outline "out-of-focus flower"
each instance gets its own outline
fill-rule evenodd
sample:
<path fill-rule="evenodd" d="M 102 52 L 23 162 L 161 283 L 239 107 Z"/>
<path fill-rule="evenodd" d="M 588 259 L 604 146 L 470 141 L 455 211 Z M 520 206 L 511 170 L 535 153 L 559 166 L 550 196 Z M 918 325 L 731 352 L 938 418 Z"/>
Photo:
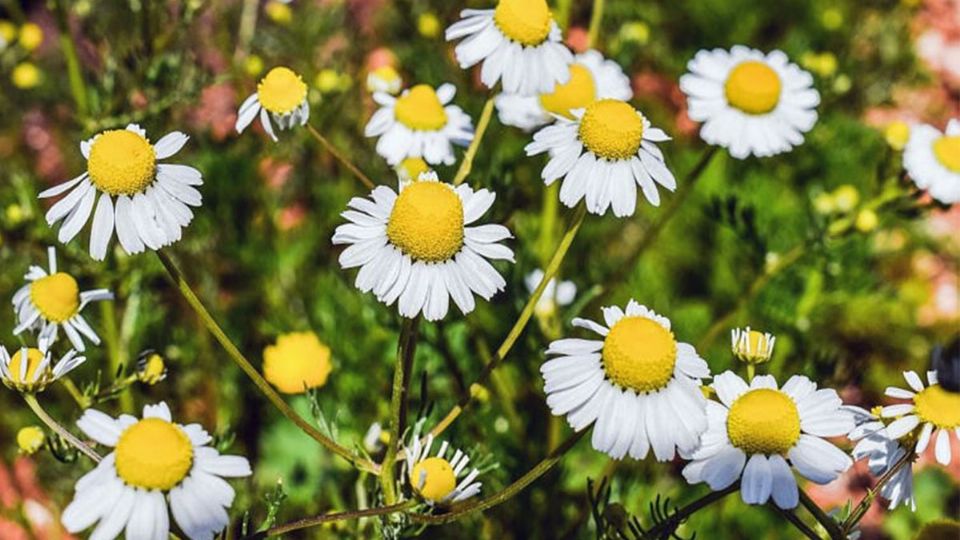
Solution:
<path fill-rule="evenodd" d="M 834 190 L 833 195 L 833 199 L 835 207 L 838 212 L 850 212 L 859 204 L 860 198 L 859 192 L 856 187 L 850 184 L 843 184 Z"/>
<path fill-rule="evenodd" d="M 31 455 L 37 452 L 43 445 L 45 441 L 45 436 L 44 432 L 40 427 L 31 425 L 21 428 L 17 433 L 16 438 L 18 447 L 21 453 L 27 455 Z"/>
<path fill-rule="evenodd" d="M 138 359 L 136 373 L 137 379 L 142 383 L 149 385 L 154 385 L 165 379 L 167 375 L 167 371 L 166 364 L 163 357 L 158 353 L 151 350 L 147 350 L 142 353 Z"/>
<path fill-rule="evenodd" d="M 265 5 L 264 10 L 265 13 L 270 20 L 281 25 L 287 25 L 292 22 L 293 16 L 292 10 L 288 4 L 288 3 L 277 0 L 271 0 Z"/>
<path fill-rule="evenodd" d="M 363 438 L 363 444 L 367 452 L 374 453 L 380 451 L 387 442 L 389 438 L 388 433 L 383 430 L 381 424 L 378 422 L 374 422 L 368 429 Z M 387 440 L 383 440 L 385 435 Z"/>
<path fill-rule="evenodd" d="M 51 352 L 25 346 L 15 350 L 12 357 L 4 346 L 0 346 L 0 378 L 7 387 L 22 393 L 40 393 L 48 386 L 77 367 L 85 361 L 85 357 L 79 356 L 75 350 L 71 350 L 66 354 L 54 365 Z"/>
<path fill-rule="evenodd" d="M 261 124 L 265 132 L 276 142 L 278 139 L 274 131 L 271 119 L 280 130 L 290 129 L 297 125 L 305 125 L 309 118 L 310 108 L 307 99 L 307 87 L 300 75 L 285 67 L 275 67 L 258 83 L 257 91 L 246 99 L 240 106 L 235 127 L 239 134 L 259 115 Z"/>
<path fill-rule="evenodd" d="M 276 190 L 282 189 L 286 184 L 290 178 L 293 172 L 293 165 L 289 162 L 276 159 L 268 156 L 261 159 L 258 165 L 258 171 L 265 184 L 271 189 Z"/>
<path fill-rule="evenodd" d="M 758 364 L 768 362 L 772 356 L 776 339 L 772 334 L 753 330 L 748 326 L 742 329 L 736 328 L 731 331 L 731 345 L 732 351 L 735 357 L 744 362 L 752 364 Z"/>
<path fill-rule="evenodd" d="M 44 34 L 41 28 L 36 23 L 28 22 L 21 26 L 19 33 L 18 42 L 21 47 L 28 51 L 32 51 L 38 48 L 42 43 L 44 39 Z"/>
<path fill-rule="evenodd" d="M 928 384 L 925 388 L 919 375 L 913 371 L 906 371 L 903 376 L 912 390 L 908 390 L 891 386 L 886 389 L 886 396 L 912 401 L 884 407 L 880 416 L 887 418 L 896 418 L 886 427 L 887 435 L 892 439 L 900 439 L 912 434 L 919 425 L 920 431 L 916 438 L 915 451 L 921 455 L 933 440 L 937 462 L 945 466 L 949 466 L 952 458 L 951 443 L 950 439 L 955 437 L 960 441 L 960 434 L 955 432 L 960 425 L 960 393 L 950 392 L 937 383 L 937 371 L 927 371 Z"/>
<path fill-rule="evenodd" d="M 848 438 L 856 443 L 852 456 L 858 461 L 865 459 L 871 473 L 876 477 L 882 477 L 907 455 L 907 451 L 898 442 L 888 436 L 885 425 L 878 415 L 859 407 L 850 406 L 846 408 L 853 413 L 857 427 L 848 434 Z M 914 497 L 912 463 L 901 467 L 881 489 L 880 496 L 888 500 L 891 511 L 902 504 L 916 511 L 916 503 Z"/>
<path fill-rule="evenodd" d="M 644 45 L 649 41 L 650 33 L 650 28 L 644 21 L 632 21 L 622 25 L 619 31 L 619 37 L 623 42 L 630 43 L 634 43 L 638 45 Z"/>
<path fill-rule="evenodd" d="M 481 403 L 489 402 L 490 394 L 488 389 L 484 386 L 477 383 L 473 383 L 469 388 L 469 391 L 471 398 L 476 400 Z"/>
<path fill-rule="evenodd" d="M 877 214 L 874 210 L 868 209 L 864 209 L 857 213 L 855 221 L 855 226 L 857 230 L 863 233 L 868 233 L 873 231 L 879 225 L 879 219 Z"/>
<path fill-rule="evenodd" d="M 384 65 L 368 73 L 366 82 L 367 90 L 372 93 L 381 92 L 392 95 L 398 94 L 402 86 L 402 78 L 393 66 L 388 65 Z"/>
<path fill-rule="evenodd" d="M 419 429 L 415 429 L 405 450 L 406 459 L 401 474 L 405 476 L 413 492 L 431 506 L 445 506 L 466 500 L 478 494 L 482 483 L 475 481 L 480 472 L 475 468 L 467 472 L 467 466 L 471 458 L 459 449 L 451 449 L 444 440 L 435 456 L 429 456 L 434 442 L 433 434 L 428 434 L 422 444 Z"/>
<path fill-rule="evenodd" d="M 0 50 L 2 50 L 12 43 L 17 35 L 17 30 L 15 25 L 8 20 L 0 20 Z"/>
<path fill-rule="evenodd" d="M 314 83 L 316 87 L 322 94 L 326 94 L 344 91 L 350 87 L 352 80 L 349 74 L 339 72 L 333 69 L 328 68 L 320 71 L 317 75 Z"/>
<path fill-rule="evenodd" d="M 888 124 L 883 131 L 886 142 L 893 150 L 902 151 L 909 139 L 910 135 L 910 125 L 903 121 L 895 121 Z"/>
<path fill-rule="evenodd" d="M 403 189 L 406 185 L 418 180 L 422 174 L 432 171 L 429 165 L 421 158 L 417 157 L 405 158 L 396 168 L 398 176 L 400 189 Z"/>
<path fill-rule="evenodd" d="M 588 31 L 584 28 L 579 26 L 572 26 L 567 32 L 566 44 L 576 53 L 581 53 L 587 51 L 591 45 Z"/>
<path fill-rule="evenodd" d="M 254 77 L 262 73 L 265 66 L 263 60 L 260 56 L 251 54 L 244 59 L 244 71 L 248 76 Z"/>
<path fill-rule="evenodd" d="M 289 205 L 282 208 L 279 215 L 278 224 L 279 229 L 283 231 L 289 231 L 298 227 L 304 223 L 308 214 L 306 206 L 298 202 Z"/>
<path fill-rule="evenodd" d="M 16 226 L 20 224 L 24 221 L 28 214 L 20 204 L 12 203 L 5 208 L 4 217 L 8 224 L 12 226 Z"/>
<path fill-rule="evenodd" d="M 202 89 L 199 101 L 196 107 L 191 110 L 190 121 L 192 127 L 197 130 L 209 130 L 213 139 L 217 141 L 223 141 L 234 131 L 237 115 L 237 103 L 238 99 L 236 91 L 233 86 L 227 83 L 217 83 Z"/>
<path fill-rule="evenodd" d="M 265 347 L 263 355 L 263 372 L 265 378 L 282 392 L 289 394 L 298 394 L 310 389 L 324 386 L 332 369 L 331 354 L 330 348 L 320 340 L 315 333 L 307 331 L 290 333 L 279 336 L 276 343 Z"/>
<path fill-rule="evenodd" d="M 942 133 L 932 126 L 925 124 L 915 126 L 912 130 L 903 157 L 904 167 L 918 188 L 927 190 L 932 197 L 945 204 L 960 202 L 960 119 L 951 119 Z"/>
<path fill-rule="evenodd" d="M 843 25 L 844 19 L 843 12 L 838 8 L 834 7 L 830 7 L 823 10 L 821 14 L 821 23 L 827 30 L 834 30 L 838 29 Z"/>
<path fill-rule="evenodd" d="M 830 52 L 817 53 L 812 51 L 808 51 L 803 54 L 801 58 L 801 65 L 808 70 L 824 78 L 832 76 L 836 71 L 838 67 L 838 61 L 835 55 Z"/>
<path fill-rule="evenodd" d="M 813 202 L 814 208 L 818 213 L 826 215 L 826 214 L 830 214 L 836 211 L 836 206 L 833 195 L 830 193 L 820 193 L 814 198 Z"/>
<path fill-rule="evenodd" d="M 561 281 L 558 286 L 556 279 L 551 279 L 547 284 L 542 294 L 535 307 L 535 313 L 542 317 L 546 317 L 555 314 L 558 306 L 566 306 L 572 303 L 576 296 L 577 288 L 575 284 L 571 281 Z M 528 291 L 532 293 L 538 287 L 544 276 L 544 272 L 539 269 L 535 269 L 526 276 L 524 281 Z"/>
<path fill-rule="evenodd" d="M 384 47 L 378 47 L 372 51 L 367 55 L 365 68 L 369 72 L 374 71 L 381 67 L 388 66 L 396 68 L 397 64 L 397 59 L 395 54 L 391 49 Z"/>
<path fill-rule="evenodd" d="M 428 11 L 419 15 L 417 25 L 418 30 L 421 35 L 428 38 L 434 38 L 439 35 L 441 27 L 440 22 L 435 13 Z"/>
<path fill-rule="evenodd" d="M 42 79 L 42 74 L 38 67 L 32 63 L 28 62 L 22 62 L 14 67 L 11 73 L 11 80 L 15 87 L 26 90 L 31 89 L 39 85 Z"/>

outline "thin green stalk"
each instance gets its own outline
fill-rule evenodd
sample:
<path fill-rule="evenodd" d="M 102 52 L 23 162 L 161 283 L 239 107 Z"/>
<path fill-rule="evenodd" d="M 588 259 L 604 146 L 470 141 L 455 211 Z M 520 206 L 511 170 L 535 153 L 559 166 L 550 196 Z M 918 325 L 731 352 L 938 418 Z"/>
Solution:
<path fill-rule="evenodd" d="M 645 539 L 656 539 L 663 538 L 666 533 L 673 530 L 680 523 L 688 518 L 689 516 L 739 490 L 740 486 L 740 482 L 735 482 L 723 490 L 710 492 L 700 498 L 677 510 L 675 513 L 671 514 L 671 518 L 661 522 L 645 532 L 642 537 Z"/>
<path fill-rule="evenodd" d="M 398 342 L 398 349 L 391 396 L 391 416 L 389 428 L 391 435 L 391 439 L 381 466 L 380 481 L 386 504 L 391 506 L 398 501 L 395 486 L 394 469 L 406 424 L 407 408 L 409 386 L 415 353 L 419 322 L 419 316 L 412 319 L 404 319 Z"/>
<path fill-rule="evenodd" d="M 99 302 L 100 311 L 104 329 L 103 338 L 108 357 L 109 378 L 115 383 L 122 377 L 121 369 L 125 362 L 125 355 L 120 343 L 116 311 L 116 306 L 114 302 Z M 129 413 L 133 411 L 133 399 L 128 389 L 124 387 L 119 396 L 122 411 Z"/>
<path fill-rule="evenodd" d="M 250 44 L 255 34 L 258 16 L 259 4 L 258 0 L 244 0 L 241 13 L 241 18 L 238 30 L 237 46 L 235 50 L 234 59 L 236 61 L 245 58 L 249 50 Z"/>
<path fill-rule="evenodd" d="M 100 455 L 62 426 L 50 416 L 45 411 L 36 398 L 35 394 L 23 394 L 22 396 L 27 404 L 39 419 L 52 430 L 82 453 L 98 464 L 102 459 Z"/>
<path fill-rule="evenodd" d="M 81 409 L 86 409 L 89 405 L 86 398 L 73 381 L 67 377 L 62 377 L 59 381 L 63 387 L 67 390 L 71 397 Z"/>
<path fill-rule="evenodd" d="M 857 525 L 869 509 L 873 501 L 882 488 L 905 466 L 909 466 L 917 456 L 912 452 L 908 452 L 884 474 L 880 477 L 875 485 L 870 489 L 857 506 L 840 526 L 840 530 L 843 538 Z"/>
<path fill-rule="evenodd" d="M 831 517 L 825 512 L 807 495 L 805 491 L 801 489 L 799 493 L 800 502 L 826 530 L 831 539 L 838 540 L 842 540 L 846 538 L 842 533 L 840 525 Z"/>
<path fill-rule="evenodd" d="M 772 508 L 785 519 L 795 526 L 796 528 L 808 538 L 812 540 L 822 540 L 822 538 L 811 528 L 798 517 L 793 510 L 786 510 L 779 507 L 772 502 L 768 504 Z"/>
<path fill-rule="evenodd" d="M 366 187 L 371 190 L 375 188 L 376 184 L 353 163 L 336 148 L 332 143 L 310 124 L 307 124 L 307 130 L 334 158 L 344 166 Z"/>
<path fill-rule="evenodd" d="M 55 8 L 59 34 L 59 42 L 66 63 L 68 80 L 72 96 L 76 105 L 78 116 L 84 119 L 88 116 L 88 103 L 85 84 L 80 67 L 75 46 L 69 26 L 67 11 L 63 0 L 56 0 Z"/>
<path fill-rule="evenodd" d="M 602 21 L 605 1 L 603 0 L 593 0 L 593 4 L 588 33 L 588 47 L 595 48 L 597 47 L 599 33 Z"/>
<path fill-rule="evenodd" d="M 485 133 L 489 125 L 491 119 L 494 106 L 494 97 L 491 95 L 485 103 L 473 138 L 464 156 L 460 166 L 453 180 L 453 185 L 459 185 L 465 180 L 472 170 L 473 162 Z"/>
<path fill-rule="evenodd" d="M 274 527 L 245 537 L 240 540 L 260 540 L 272 536 L 278 536 L 295 531 L 335 522 L 389 514 L 407 510 L 418 504 L 412 499 L 397 504 L 381 507 L 325 514 L 298 520 Z"/>
<path fill-rule="evenodd" d="M 555 20 L 560 28 L 565 31 L 568 30 L 570 13 L 572 4 L 572 0 L 557 0 L 556 9 L 554 10 Z"/>

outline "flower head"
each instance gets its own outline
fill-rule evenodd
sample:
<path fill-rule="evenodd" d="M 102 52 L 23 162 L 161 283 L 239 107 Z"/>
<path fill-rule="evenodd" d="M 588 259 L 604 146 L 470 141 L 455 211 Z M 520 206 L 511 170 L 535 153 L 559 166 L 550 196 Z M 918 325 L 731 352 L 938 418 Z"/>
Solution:
<path fill-rule="evenodd" d="M 27 426 L 20 429 L 17 433 L 16 437 L 18 448 L 22 454 L 31 455 L 37 452 L 43 445 L 46 439 L 44 432 L 39 426 Z"/>
<path fill-rule="evenodd" d="M 947 467 L 951 462 L 950 436 L 960 437 L 960 393 L 949 390 L 938 384 L 936 371 L 927 371 L 928 386 L 924 385 L 919 375 L 913 371 L 906 371 L 903 375 L 911 390 L 891 386 L 886 389 L 887 396 L 899 399 L 909 400 L 911 402 L 887 406 L 882 409 L 881 417 L 895 419 L 886 428 L 887 435 L 892 439 L 903 439 L 909 436 L 917 435 L 914 450 L 918 454 L 923 453 L 933 439 L 935 443 L 935 456 L 937 461 Z M 919 435 L 913 432 L 920 426 Z M 908 446 L 914 444 L 911 440 Z"/>
<path fill-rule="evenodd" d="M 25 346 L 15 350 L 11 356 L 5 347 L 0 346 L 0 378 L 7 387 L 22 393 L 40 393 L 48 386 L 80 365 L 87 359 L 83 356 L 79 356 L 75 350 L 71 350 L 54 364 L 51 352 L 45 349 L 34 348 Z"/>
<path fill-rule="evenodd" d="M 752 330 L 749 326 L 742 329 L 733 329 L 731 333 L 732 351 L 735 356 L 742 361 L 753 364 L 763 363 L 769 361 L 772 356 L 776 337 L 771 334 Z"/>
<path fill-rule="evenodd" d="M 400 91 L 403 82 L 401 77 L 394 67 L 389 65 L 384 65 L 369 72 L 366 80 L 367 90 L 372 93 L 379 92 L 394 95 Z"/>
<path fill-rule="evenodd" d="M 319 340 L 315 333 L 307 331 L 290 333 L 279 336 L 275 344 L 267 346 L 264 350 L 264 364 L 263 369 L 265 378 L 282 392 L 290 394 L 302 393 L 309 389 L 324 386 L 332 369 L 330 348 Z"/>
<path fill-rule="evenodd" d="M 280 130 L 287 130 L 299 125 L 305 125 L 309 118 L 310 108 L 307 99 L 307 86 L 299 74 L 286 67 L 272 68 L 259 82 L 255 93 L 249 96 L 240 106 L 235 128 L 239 134 L 259 115 L 261 124 L 264 130 L 274 141 L 278 140 L 271 121 L 271 118 Z"/>
<path fill-rule="evenodd" d="M 167 370 L 165 362 L 162 356 L 153 350 L 147 350 L 140 354 L 136 367 L 136 376 L 138 381 L 151 386 L 160 382 L 166 378 L 167 374 Z"/>
<path fill-rule="evenodd" d="M 854 460 L 866 459 L 871 474 L 878 477 L 886 474 L 909 452 L 898 441 L 889 437 L 884 423 L 878 415 L 858 407 L 846 406 L 847 410 L 853 413 L 857 427 L 848 434 L 848 438 L 856 443 L 852 453 Z M 909 506 L 912 510 L 916 510 L 916 503 L 914 498 L 912 469 L 910 465 L 901 467 L 887 483 L 880 489 L 880 496 L 890 501 L 888 509 L 892 510 L 901 505 Z"/>
<path fill-rule="evenodd" d="M 904 167 L 918 188 L 927 190 L 932 197 L 945 204 L 953 204 L 960 201 L 960 119 L 951 119 L 943 133 L 928 124 L 917 125 L 912 129 L 904 151 Z"/>
<path fill-rule="evenodd" d="M 468 471 L 467 466 L 471 458 L 459 449 L 451 449 L 446 441 L 442 442 L 435 455 L 429 456 L 434 442 L 434 437 L 429 433 L 421 445 L 419 429 L 415 429 L 405 453 L 406 457 L 403 472 L 413 492 L 430 506 L 444 506 L 471 498 L 480 492 L 482 483 L 475 481 L 480 472 L 475 468 Z"/>

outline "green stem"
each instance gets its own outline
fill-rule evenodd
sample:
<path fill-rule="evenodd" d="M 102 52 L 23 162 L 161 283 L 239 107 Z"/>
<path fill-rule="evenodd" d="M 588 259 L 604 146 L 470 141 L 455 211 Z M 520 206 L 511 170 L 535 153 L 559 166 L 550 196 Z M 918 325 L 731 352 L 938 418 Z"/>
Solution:
<path fill-rule="evenodd" d="M 381 507 L 327 514 L 301 519 L 271 528 L 245 537 L 240 540 L 260 540 L 272 536 L 277 536 L 295 531 L 335 522 L 389 514 L 407 510 L 416 505 L 416 501 L 411 499 L 398 504 Z"/>
<path fill-rule="evenodd" d="M 23 398 L 27 404 L 39 419 L 52 430 L 82 453 L 98 464 L 102 460 L 101 456 L 48 415 L 36 398 L 35 394 L 23 394 Z"/>
<path fill-rule="evenodd" d="M 804 490 L 799 490 L 800 502 L 826 530 L 831 539 L 838 540 L 842 540 L 846 538 L 842 533 L 840 526 L 833 518 L 828 515 L 808 496 Z"/>
<path fill-rule="evenodd" d="M 62 0 L 57 0 L 55 4 L 56 17 L 59 33 L 59 42 L 66 63 L 68 80 L 71 91 L 77 110 L 78 116 L 85 119 L 88 113 L 88 104 L 85 85 L 69 25 L 66 8 Z"/>
<path fill-rule="evenodd" d="M 67 377 L 62 377 L 60 380 L 61 385 L 65 388 L 72 398 L 81 409 L 86 409 L 90 405 L 83 394 L 72 380 Z"/>
<path fill-rule="evenodd" d="M 454 178 L 453 183 L 455 185 L 461 184 L 471 172 L 474 160 L 484 135 L 489 125 L 491 119 L 494 106 L 494 97 L 491 95 L 485 103 L 473 138 L 464 156 L 460 166 Z"/>
<path fill-rule="evenodd" d="M 797 516 L 793 510 L 786 510 L 779 507 L 775 504 L 771 502 L 769 506 L 779 513 L 783 517 L 792 524 L 802 533 L 808 538 L 812 540 L 823 540 L 820 536 Z"/>
<path fill-rule="evenodd" d="M 593 48 L 597 47 L 599 33 L 603 16 L 605 0 L 593 0 L 593 4 L 588 33 L 588 47 Z"/>
<path fill-rule="evenodd" d="M 912 452 L 908 452 L 879 478 L 876 484 L 870 489 L 857 506 L 840 526 L 840 530 L 843 538 L 845 539 L 849 533 L 859 522 L 869 509 L 873 501 L 882 488 L 905 466 L 909 466 L 917 456 Z"/>
<path fill-rule="evenodd" d="M 307 124 L 308 131 L 334 158 L 344 166 L 366 187 L 372 190 L 376 186 L 372 180 L 365 174 L 352 162 L 341 153 L 332 143 L 310 124 Z"/>
<path fill-rule="evenodd" d="M 756 369 L 755 364 L 748 362 L 746 367 L 747 371 L 747 379 L 748 381 L 752 381 L 755 375 Z"/>
<path fill-rule="evenodd" d="M 643 533 L 642 539 L 657 539 L 665 537 L 666 533 L 671 532 L 683 521 L 687 519 L 689 516 L 739 490 L 740 486 L 739 482 L 735 482 L 723 490 L 710 492 L 698 499 L 679 509 L 668 519 L 661 522 Z"/>
<path fill-rule="evenodd" d="M 380 480 L 384 495 L 384 499 L 387 505 L 393 505 L 398 501 L 395 486 L 394 468 L 405 428 L 407 412 L 407 397 L 415 353 L 419 322 L 419 316 L 412 319 L 404 319 L 398 342 L 398 349 L 391 396 L 391 414 L 390 427 L 391 439 L 381 467 Z"/>

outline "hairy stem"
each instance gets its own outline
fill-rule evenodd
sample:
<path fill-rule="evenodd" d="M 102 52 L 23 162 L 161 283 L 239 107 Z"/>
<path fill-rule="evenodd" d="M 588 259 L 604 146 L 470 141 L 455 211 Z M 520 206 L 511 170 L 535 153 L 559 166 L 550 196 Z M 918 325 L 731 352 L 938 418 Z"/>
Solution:
<path fill-rule="evenodd" d="M 260 540 L 272 536 L 276 536 L 329 523 L 389 514 L 404 511 L 416 505 L 416 501 L 410 500 L 393 505 L 366 509 L 324 514 L 294 521 L 246 536 L 241 540 Z"/>
<path fill-rule="evenodd" d="M 453 185 L 459 185 L 465 180 L 472 170 L 473 162 L 479 148 L 481 142 L 490 122 L 494 106 L 494 97 L 491 95 L 485 102 L 474 136 L 465 154 L 453 181 Z"/>
<path fill-rule="evenodd" d="M 307 124 L 308 131 L 335 159 L 345 167 L 366 187 L 372 190 L 375 186 L 374 182 L 365 174 L 352 162 L 341 153 L 332 143 L 310 124 Z"/>
<path fill-rule="evenodd" d="M 391 439 L 381 467 L 380 480 L 384 495 L 384 499 L 388 506 L 397 503 L 394 470 L 405 427 L 407 412 L 407 397 L 415 353 L 419 321 L 419 316 L 412 319 L 404 319 L 399 338 L 397 356 L 391 396 L 391 414 L 390 425 Z"/>
<path fill-rule="evenodd" d="M 101 456 L 46 413 L 34 394 L 23 394 L 23 398 L 30 408 L 41 421 L 79 451 L 98 464 L 102 460 Z"/>

